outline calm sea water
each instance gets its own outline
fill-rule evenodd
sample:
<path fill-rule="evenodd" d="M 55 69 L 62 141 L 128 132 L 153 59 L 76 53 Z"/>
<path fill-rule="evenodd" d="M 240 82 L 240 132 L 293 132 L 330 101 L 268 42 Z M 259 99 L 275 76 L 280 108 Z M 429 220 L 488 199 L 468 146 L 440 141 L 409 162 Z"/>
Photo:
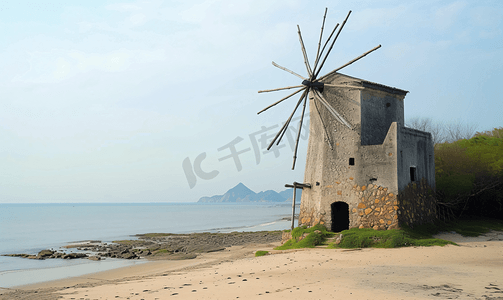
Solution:
<path fill-rule="evenodd" d="M 152 203 L 150 204 L 0 204 L 0 254 L 19 253 L 35 254 L 44 249 L 57 248 L 76 241 L 97 240 L 108 242 L 115 240 L 133 238 L 135 234 L 156 232 L 185 233 L 208 231 L 213 232 L 277 230 L 290 228 L 290 222 L 280 219 L 291 215 L 291 204 L 217 204 L 189 203 Z M 0 287 L 9 287 L 74 276 L 140 263 L 143 261 L 130 261 L 109 259 L 97 262 L 84 259 L 72 260 L 53 259 L 49 260 L 33 260 L 0 256 Z"/>

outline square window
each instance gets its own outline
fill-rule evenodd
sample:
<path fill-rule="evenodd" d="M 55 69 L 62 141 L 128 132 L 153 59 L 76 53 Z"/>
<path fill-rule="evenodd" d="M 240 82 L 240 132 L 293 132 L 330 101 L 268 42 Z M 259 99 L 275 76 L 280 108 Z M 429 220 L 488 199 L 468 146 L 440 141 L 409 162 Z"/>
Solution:
<path fill-rule="evenodd" d="M 349 158 L 349 165 L 352 165 L 350 166 L 355 165 L 355 159 L 353 158 Z"/>

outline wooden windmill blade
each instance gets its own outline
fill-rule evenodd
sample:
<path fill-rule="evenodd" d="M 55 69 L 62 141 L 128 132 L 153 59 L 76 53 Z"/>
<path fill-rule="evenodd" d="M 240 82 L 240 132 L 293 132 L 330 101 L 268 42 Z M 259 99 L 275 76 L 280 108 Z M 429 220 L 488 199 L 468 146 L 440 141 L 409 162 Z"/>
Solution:
<path fill-rule="evenodd" d="M 268 150 L 276 143 L 278 145 L 286 132 L 295 113 L 302 102 L 304 103 L 297 133 L 297 137 L 294 150 L 293 164 L 292 169 L 295 168 L 298 147 L 308 96 L 310 93 L 314 97 L 313 102 L 324 128 L 327 139 L 331 149 L 333 149 L 330 141 L 330 137 L 325 126 L 325 123 L 318 108 L 317 103 L 326 109 L 332 117 L 350 130 L 354 129 L 350 123 L 323 95 L 324 89 L 364 89 L 360 86 L 337 84 L 325 84 L 323 81 L 345 67 L 357 61 L 381 47 L 380 45 L 366 52 L 338 68 L 318 78 L 321 71 L 351 13 L 351 11 L 349 11 L 341 26 L 336 25 L 322 47 L 321 47 L 327 12 L 326 8 L 321 27 L 320 36 L 318 41 L 316 55 L 313 66 L 311 68 L 299 24 L 297 27 L 297 31 L 304 62 L 308 76 L 304 77 L 289 69 L 272 62 L 274 66 L 302 79 L 301 85 L 290 86 L 286 87 L 259 91 L 258 93 L 278 91 L 297 88 L 298 90 L 261 110 L 259 114 L 303 91 L 292 113 L 269 145 Z M 325 48 L 330 44 L 326 54 L 324 54 Z M 335 33 L 334 40 L 331 39 Z"/>

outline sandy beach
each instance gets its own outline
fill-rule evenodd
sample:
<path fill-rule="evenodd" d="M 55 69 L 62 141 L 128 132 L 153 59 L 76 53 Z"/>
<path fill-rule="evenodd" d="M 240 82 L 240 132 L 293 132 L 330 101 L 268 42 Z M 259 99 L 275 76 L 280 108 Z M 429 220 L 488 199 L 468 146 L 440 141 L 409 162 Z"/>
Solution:
<path fill-rule="evenodd" d="M 483 236 L 471 238 L 451 233 L 439 235 L 438 237 L 456 242 L 460 246 L 430 247 L 415 247 L 392 249 L 361 249 L 349 250 L 320 248 L 282 251 L 271 251 L 270 255 L 254 257 L 255 250 L 270 250 L 280 243 L 234 246 L 219 252 L 206 253 L 192 260 L 172 261 L 155 261 L 135 266 L 40 284 L 0 290 L 0 299 L 194 299 L 484 299 L 503 299 L 503 232 L 492 232 Z"/>

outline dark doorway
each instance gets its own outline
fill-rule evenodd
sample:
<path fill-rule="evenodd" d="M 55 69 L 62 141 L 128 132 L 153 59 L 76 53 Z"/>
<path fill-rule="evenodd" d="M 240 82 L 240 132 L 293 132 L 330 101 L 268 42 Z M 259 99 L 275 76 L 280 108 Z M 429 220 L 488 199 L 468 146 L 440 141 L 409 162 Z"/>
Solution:
<path fill-rule="evenodd" d="M 335 202 L 331 204 L 331 218 L 332 222 L 331 229 L 332 232 L 340 232 L 340 231 L 349 229 L 349 206 L 347 203 L 343 202 Z"/>

